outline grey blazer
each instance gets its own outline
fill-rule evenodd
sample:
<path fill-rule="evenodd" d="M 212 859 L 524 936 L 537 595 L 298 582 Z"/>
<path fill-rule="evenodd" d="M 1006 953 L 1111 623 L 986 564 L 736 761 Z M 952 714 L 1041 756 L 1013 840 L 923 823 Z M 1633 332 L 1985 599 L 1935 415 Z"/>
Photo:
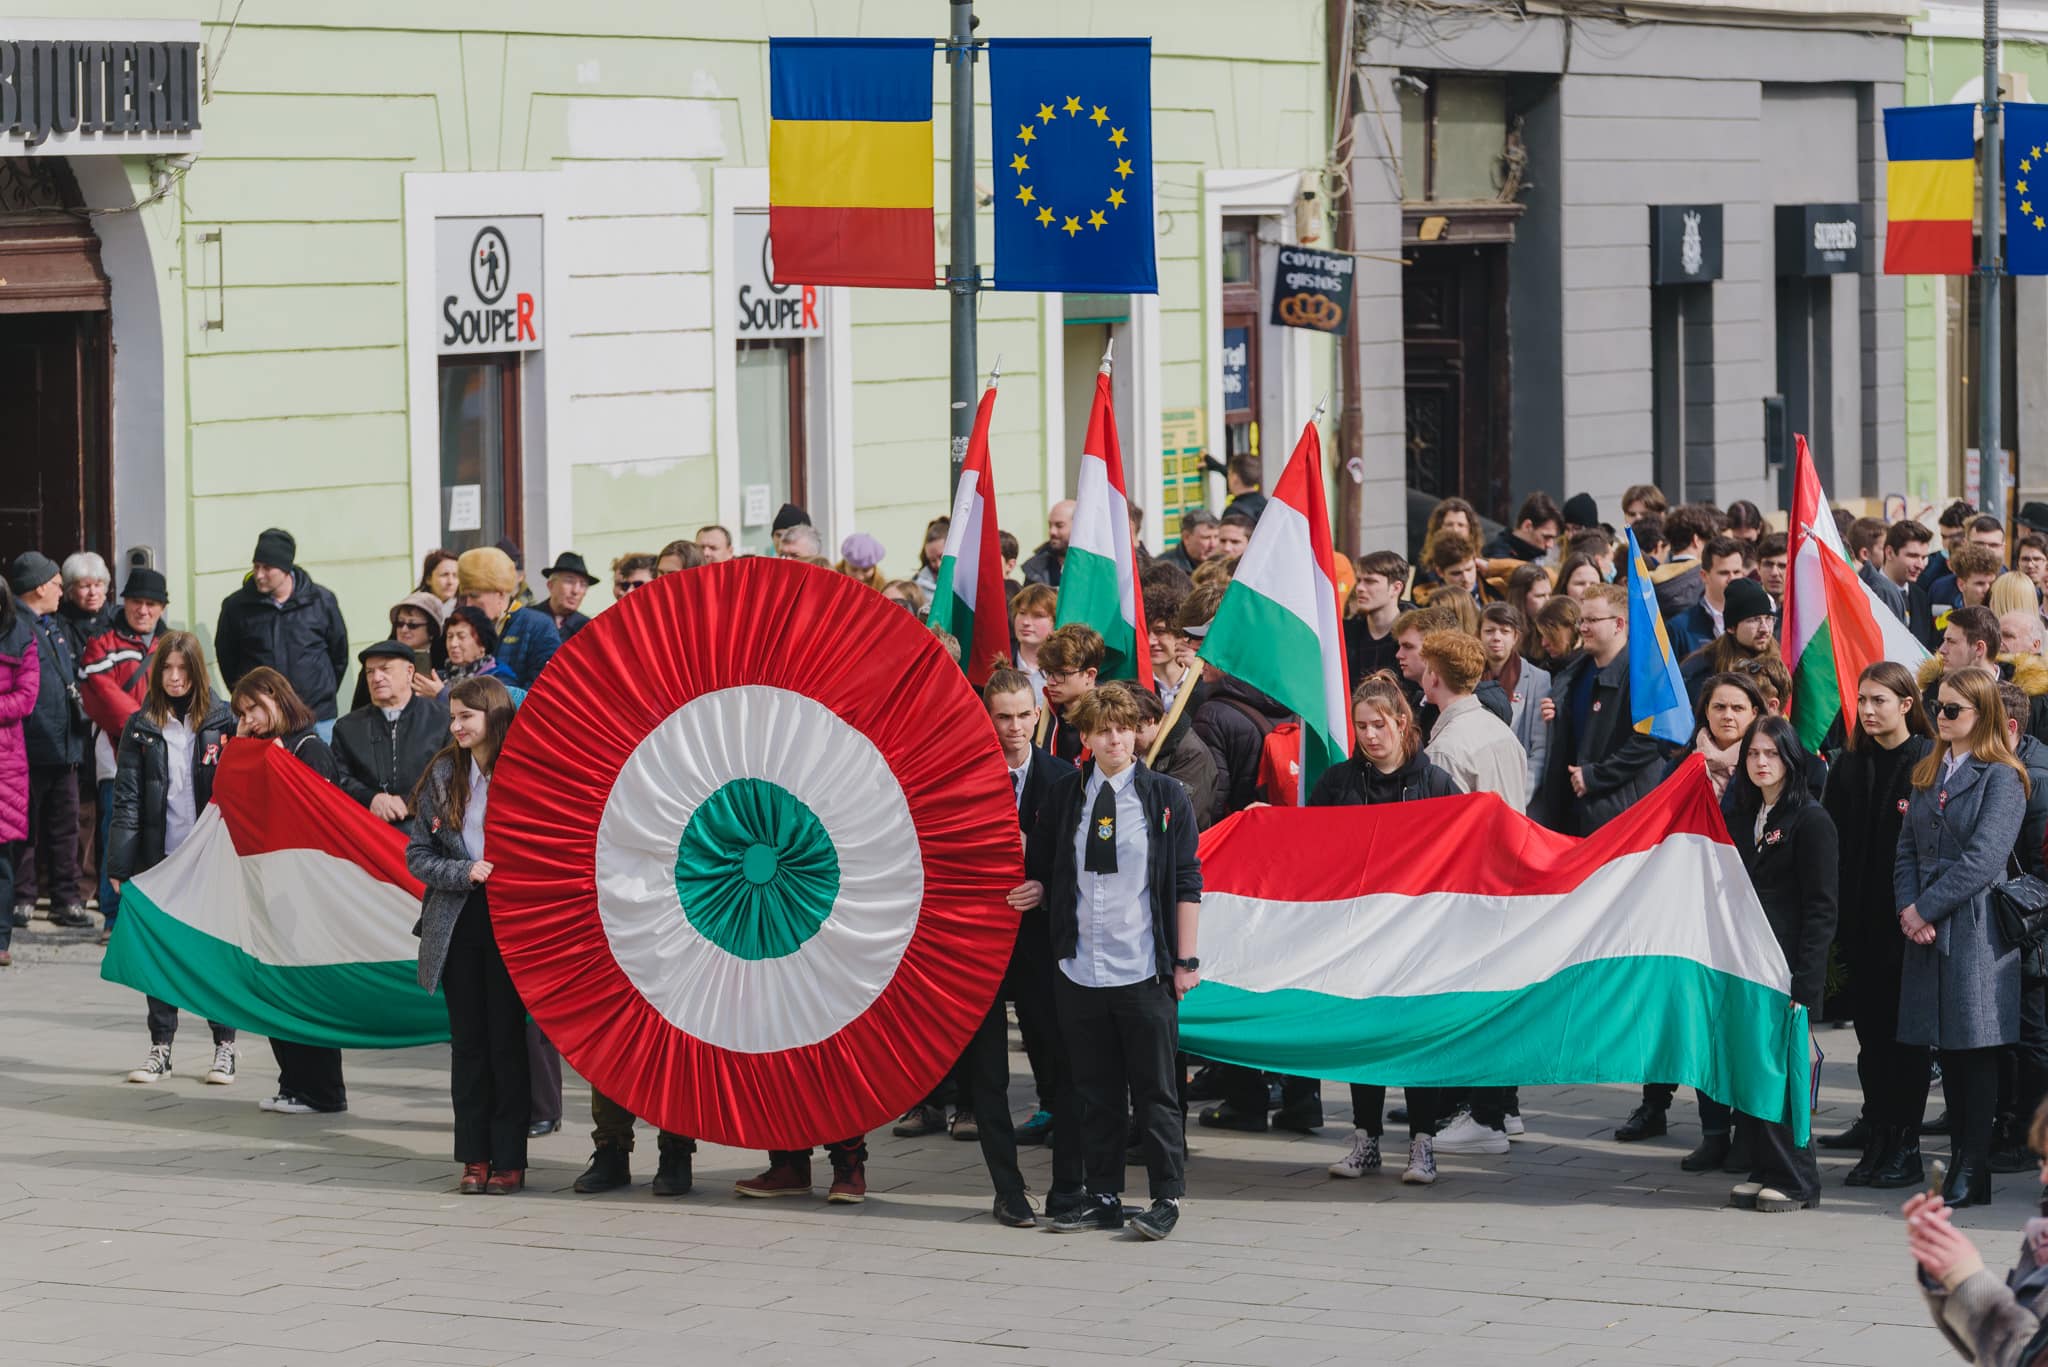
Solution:
<path fill-rule="evenodd" d="M 413 818 L 406 856 L 408 870 L 426 886 L 421 917 L 414 931 L 420 938 L 418 982 L 430 994 L 438 988 L 455 926 L 473 887 L 468 877 L 473 861 L 464 848 L 460 824 L 450 824 L 430 814 L 445 811 L 453 761 L 443 758 L 428 770 L 421 789 L 417 815 Z"/>
<path fill-rule="evenodd" d="M 1522 661 L 1516 690 L 1511 696 L 1511 728 L 1524 747 L 1527 757 L 1528 790 L 1525 800 L 1532 803 L 1541 787 L 1547 758 L 1551 724 L 1542 718 L 1541 707 L 1551 694 L 1552 678 L 1548 671 L 1531 663 L 1526 658 Z"/>
<path fill-rule="evenodd" d="M 1894 873 L 1896 906 L 1913 908 L 1938 931 L 1933 945 L 1904 944 L 1898 1036 L 1903 1043 L 1951 1049 L 1975 1049 L 2014 1043 L 2018 1039 L 2020 1007 L 2020 954 L 2000 933 L 1989 888 L 2003 879 L 2025 816 L 2026 799 L 2019 774 L 2007 765 L 1967 759 L 1952 777 L 1911 793 L 1906 819 L 1901 829 Z"/>

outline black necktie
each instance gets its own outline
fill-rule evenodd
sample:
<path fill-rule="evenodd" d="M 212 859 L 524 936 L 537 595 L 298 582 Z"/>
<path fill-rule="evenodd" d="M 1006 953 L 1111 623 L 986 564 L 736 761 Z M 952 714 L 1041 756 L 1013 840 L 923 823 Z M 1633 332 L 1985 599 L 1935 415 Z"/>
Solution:
<path fill-rule="evenodd" d="M 1106 779 L 1101 782 L 1091 813 L 1084 863 L 1085 871 L 1098 874 L 1112 874 L 1117 873 L 1115 794 L 1110 783 Z"/>

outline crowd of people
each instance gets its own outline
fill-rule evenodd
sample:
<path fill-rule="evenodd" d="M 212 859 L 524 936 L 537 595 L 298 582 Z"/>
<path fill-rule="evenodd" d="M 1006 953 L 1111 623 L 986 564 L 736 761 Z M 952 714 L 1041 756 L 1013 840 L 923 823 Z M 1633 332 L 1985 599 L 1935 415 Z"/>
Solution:
<path fill-rule="evenodd" d="M 1267 503 L 1252 466 L 1234 463 L 1224 511 L 1185 513 L 1171 549 L 1137 554 L 1155 685 L 1104 678 L 1104 639 L 1085 623 L 1055 624 L 1074 504 L 1056 503 L 1036 549 L 1001 535 L 1012 645 L 981 690 L 1026 834 L 1026 878 L 1009 897 L 1023 920 L 1001 995 L 951 1073 L 894 1130 L 980 1142 L 1003 1224 L 1170 1234 L 1186 1187 L 1185 1120 L 1224 1130 L 1317 1132 L 1326 1126 L 1321 1082 L 1185 1058 L 1177 1050 L 1177 1002 L 1200 981 L 1198 832 L 1253 804 L 1361 805 L 1489 793 L 1551 829 L 1583 836 L 1611 821 L 1698 753 L 1791 974 L 1791 996 L 1817 1019 L 1854 1020 L 1864 1104 L 1854 1127 L 1819 1143 L 1858 1151 L 1847 1184 L 1897 1188 L 1924 1181 L 1921 1134 L 1952 1136 L 1942 1210 L 1989 1200 L 1991 1174 L 2027 1167 L 2025 1122 L 2048 1096 L 2048 955 L 2001 925 L 1997 889 L 2013 872 L 2043 874 L 2048 822 L 2048 618 L 2048 507 L 2008 544 L 2004 522 L 1957 503 L 1929 525 L 1837 515 L 1842 540 L 1872 594 L 1934 652 L 1921 670 L 1873 664 L 1834 733 L 1810 748 L 1784 716 L 1793 686 L 1776 630 L 1787 590 L 1789 540 L 1753 504 L 1671 506 L 1654 485 L 1633 486 L 1622 499 L 1695 715 L 1690 744 L 1663 743 L 1632 725 L 1628 541 L 1589 498 L 1531 494 L 1493 537 L 1473 504 L 1447 498 L 1431 512 L 1416 558 L 1388 548 L 1339 561 L 1355 748 L 1302 795 L 1289 777 L 1287 708 L 1200 658 L 1202 644 Z M 561 1058 L 527 1015 L 491 934 L 484 824 L 493 762 L 522 700 L 562 643 L 583 627 L 593 572 L 574 551 L 545 566 L 535 595 L 512 544 L 433 552 L 386 613 L 389 637 L 357 651 L 354 695 L 340 706 L 350 638 L 337 598 L 298 564 L 294 537 L 275 528 L 258 537 L 247 578 L 219 607 L 211 646 L 166 624 L 167 578 L 140 565 L 118 587 L 98 555 L 17 555 L 0 596 L 0 902 L 13 909 L 0 948 L 40 910 L 55 927 L 114 929 L 121 885 L 175 852 L 207 802 L 222 748 L 238 739 L 276 742 L 409 839 L 408 862 L 425 887 L 419 982 L 446 998 L 461 1191 L 502 1195 L 522 1188 L 529 1142 L 562 1126 Z M 1350 1088 L 1351 1121 L 1328 1167 L 1333 1180 L 1377 1174 L 1389 1120 L 1409 1130 L 1403 1182 L 1434 1184 L 1439 1154 L 1506 1154 L 1526 1131 L 1517 1088 L 1413 1088 L 1389 1111 L 1386 1080 Z M 1763 1212 L 1809 1208 L 1821 1198 L 1817 1158 L 1788 1128 L 1699 1096 L 1700 1141 L 1680 1166 L 1737 1175 L 1731 1201 Z M 875 538 L 850 534 L 833 560 L 803 510 L 787 505 L 774 519 L 775 553 L 840 572 L 921 617 L 932 602 L 949 522 L 930 523 L 909 578 L 889 578 Z M 347 1109 L 340 1051 L 272 1040 L 280 1078 L 264 1109 L 310 1115 Z M 735 554 L 730 532 L 715 526 L 611 564 L 613 597 Z M 593 1155 L 578 1192 L 628 1185 L 635 1117 L 593 1090 Z M 809 1150 L 778 1152 L 736 1194 L 780 1198 L 814 1191 Z M 1667 1134 L 1675 1087 L 1651 1082 L 1614 1137 L 1641 1143 Z M 834 1202 L 864 1199 L 867 1151 L 860 1136 L 826 1142 Z M 150 999 L 141 1084 L 171 1075 L 178 1010 Z M 1009 1008 L 1014 1007 L 1038 1102 L 1022 1124 L 1008 1110 Z M 690 1192 L 694 1139 L 662 1132 L 655 1193 Z M 1054 1184 L 1034 1211 L 1017 1164 L 1018 1145 L 1052 1144 Z M 209 1084 L 233 1084 L 240 1058 L 234 1029 L 213 1022 Z M 1146 1168 L 1152 1204 L 1132 1212 L 1120 1201 L 1126 1162 Z M 1924 1118 L 1938 1078 L 1947 1114 Z"/>

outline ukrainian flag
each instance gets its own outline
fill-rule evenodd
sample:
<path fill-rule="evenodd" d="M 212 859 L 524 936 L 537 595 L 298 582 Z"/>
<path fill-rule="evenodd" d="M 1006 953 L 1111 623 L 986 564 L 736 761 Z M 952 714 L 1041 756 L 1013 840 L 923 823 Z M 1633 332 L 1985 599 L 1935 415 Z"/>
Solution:
<path fill-rule="evenodd" d="M 1629 611 L 1628 644 L 1631 711 L 1634 730 L 1677 744 L 1687 744 L 1692 740 L 1694 713 L 1686 698 L 1679 666 L 1657 603 L 1648 567 L 1631 528 L 1627 533 L 1630 569 L 1628 576 Z"/>
<path fill-rule="evenodd" d="M 1975 104 L 1945 105 L 1885 109 L 1888 221 L 1884 269 L 1887 274 L 1970 274 L 1973 270 L 1974 124 Z"/>
<path fill-rule="evenodd" d="M 776 283 L 928 288 L 935 287 L 932 43 L 927 39 L 770 38 L 770 231 Z"/>

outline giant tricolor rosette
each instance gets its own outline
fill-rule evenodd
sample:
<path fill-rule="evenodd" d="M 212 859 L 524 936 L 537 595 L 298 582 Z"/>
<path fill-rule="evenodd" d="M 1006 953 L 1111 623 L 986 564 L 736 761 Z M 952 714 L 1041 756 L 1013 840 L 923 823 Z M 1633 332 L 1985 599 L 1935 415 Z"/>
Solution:
<path fill-rule="evenodd" d="M 508 967 L 536 1021 L 587 1081 L 646 1120 L 680 1133 L 742 1147 L 792 1148 L 861 1134 L 919 1101 L 951 1066 L 992 1003 L 1019 925 L 1004 896 L 1021 878 L 1021 839 L 1006 767 L 983 708 L 955 664 L 915 617 L 854 580 L 793 561 L 751 558 L 669 574 L 603 612 L 559 651 L 522 706 L 492 778 L 486 844 L 493 923 Z"/>

